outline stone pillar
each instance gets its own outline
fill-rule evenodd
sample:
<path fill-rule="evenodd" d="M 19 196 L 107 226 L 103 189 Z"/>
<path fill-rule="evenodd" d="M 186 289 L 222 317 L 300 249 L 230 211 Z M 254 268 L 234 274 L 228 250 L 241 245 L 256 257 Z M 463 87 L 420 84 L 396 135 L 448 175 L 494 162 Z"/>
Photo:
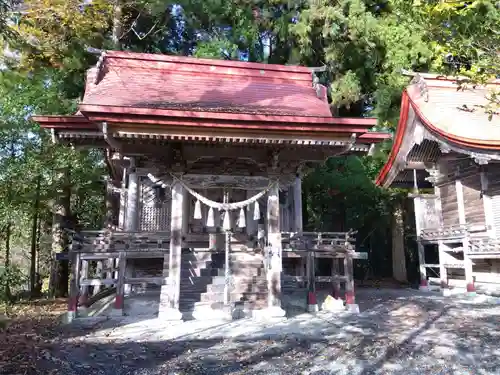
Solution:
<path fill-rule="evenodd" d="M 172 186 L 171 217 L 170 249 L 168 256 L 168 277 L 166 281 L 166 285 L 162 285 L 160 298 L 159 319 L 165 320 L 178 321 L 182 320 L 182 315 L 179 310 L 180 285 L 181 273 L 181 261 L 182 239 L 183 219 L 185 206 L 184 205 L 184 187 L 178 182 L 174 182 Z"/>
<path fill-rule="evenodd" d="M 404 231 L 403 210 L 402 203 L 398 202 L 394 210 L 393 214 L 392 237 L 392 262 L 393 276 L 396 281 L 403 282 L 407 282 L 406 265 L 405 253 L 404 238 Z"/>
<path fill-rule="evenodd" d="M 267 212 L 267 224 L 268 228 L 267 233 L 268 239 L 268 243 L 271 248 L 270 263 L 271 267 L 267 270 L 268 290 L 268 308 L 265 314 L 269 317 L 281 317 L 285 316 L 285 311 L 281 307 L 281 283 L 282 261 L 282 249 L 279 212 L 280 211 L 279 198 L 279 187 L 277 183 L 268 191 Z"/>
<path fill-rule="evenodd" d="M 293 188 L 294 216 L 294 232 L 302 232 L 303 230 L 302 204 L 302 191 L 301 186 L 302 182 L 300 177 L 297 175 Z"/>

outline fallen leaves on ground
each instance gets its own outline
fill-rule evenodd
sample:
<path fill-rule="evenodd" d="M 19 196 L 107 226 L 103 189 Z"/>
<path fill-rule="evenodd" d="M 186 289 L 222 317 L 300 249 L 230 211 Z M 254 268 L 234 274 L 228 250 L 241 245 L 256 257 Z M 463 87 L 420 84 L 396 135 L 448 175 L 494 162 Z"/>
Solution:
<path fill-rule="evenodd" d="M 62 299 L 54 299 L 52 300 L 38 300 L 26 302 L 21 302 L 11 306 L 2 306 L 2 311 L 5 311 L 4 328 L 0 328 L 0 374 L 36 374 L 36 363 L 39 358 L 50 355 L 48 348 L 53 338 L 58 336 L 57 330 L 60 321 L 59 317 L 65 310 L 67 306 L 66 300 Z"/>

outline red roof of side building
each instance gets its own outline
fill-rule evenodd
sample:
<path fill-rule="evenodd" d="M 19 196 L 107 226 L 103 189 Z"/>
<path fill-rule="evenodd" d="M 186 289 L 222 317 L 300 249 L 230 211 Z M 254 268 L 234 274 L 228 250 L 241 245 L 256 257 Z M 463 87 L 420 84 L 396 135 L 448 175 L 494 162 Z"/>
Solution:
<path fill-rule="evenodd" d="M 455 79 L 429 75 L 425 75 L 425 79 L 420 76 L 416 77 L 403 93 L 399 120 L 392 148 L 387 162 L 380 172 L 376 180 L 376 184 L 387 186 L 391 183 L 389 176 L 395 176 L 396 169 L 400 169 L 404 167 L 396 160 L 403 159 L 405 151 L 407 153 L 415 143 L 410 142 L 414 136 L 415 127 L 409 120 L 410 111 L 414 111 L 416 119 L 430 135 L 459 151 L 459 149 L 491 154 L 500 153 L 500 115 L 494 115 L 490 121 L 483 107 L 489 103 L 487 97 L 491 90 L 500 90 L 500 82 L 496 81 L 484 86 L 476 85 L 460 89 Z"/>

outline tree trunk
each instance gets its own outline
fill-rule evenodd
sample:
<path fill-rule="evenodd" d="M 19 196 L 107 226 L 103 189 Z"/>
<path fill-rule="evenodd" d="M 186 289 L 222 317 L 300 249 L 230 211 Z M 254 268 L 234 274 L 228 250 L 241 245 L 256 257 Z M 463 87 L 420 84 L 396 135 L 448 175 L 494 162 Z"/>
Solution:
<path fill-rule="evenodd" d="M 50 295 L 54 297 L 68 297 L 69 268 L 68 260 L 56 260 L 56 254 L 67 251 L 68 245 L 68 241 L 67 234 L 63 231 L 70 216 L 71 188 L 68 168 L 64 173 L 63 187 L 58 196 L 54 209 L 54 213 L 52 231 L 52 248 L 53 260 L 50 287 Z"/>
<path fill-rule="evenodd" d="M 406 263 L 405 255 L 404 232 L 403 209 L 402 202 L 398 202 L 395 207 L 393 212 L 392 235 L 392 267 L 393 275 L 394 279 L 400 282 L 407 282 Z"/>
<path fill-rule="evenodd" d="M 122 18 L 123 8 L 122 0 L 114 0 L 113 18 L 113 22 L 112 37 L 113 47 L 117 50 L 121 50 L 121 44 L 120 40 L 122 36 L 123 29 Z"/>
<path fill-rule="evenodd" d="M 4 263 L 5 269 L 8 273 L 8 271 L 10 267 L 10 246 L 12 230 L 12 225 L 10 221 L 7 224 L 5 238 L 5 258 Z M 7 278 L 5 286 L 5 290 L 4 292 L 7 300 L 12 300 L 12 295 L 10 287 L 10 282 L 9 278 Z"/>
<path fill-rule="evenodd" d="M 37 276 L 37 250 L 38 228 L 39 204 L 40 196 L 41 178 L 40 174 L 37 178 L 35 194 L 35 198 L 33 208 L 32 226 L 31 241 L 31 248 L 30 271 L 30 289 L 31 297 L 35 297 L 37 293 L 36 294 Z"/>

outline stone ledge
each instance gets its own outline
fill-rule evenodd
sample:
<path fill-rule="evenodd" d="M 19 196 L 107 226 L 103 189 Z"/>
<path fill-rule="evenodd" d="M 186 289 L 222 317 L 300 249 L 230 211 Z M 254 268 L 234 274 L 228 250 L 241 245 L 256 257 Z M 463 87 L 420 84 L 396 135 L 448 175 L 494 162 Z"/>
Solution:
<path fill-rule="evenodd" d="M 160 307 L 158 314 L 158 318 L 160 321 L 177 322 L 182 322 L 183 314 L 178 309 L 172 308 L 164 308 Z"/>
<path fill-rule="evenodd" d="M 258 310 L 252 310 L 251 312 L 251 316 L 253 319 L 260 320 L 278 319 L 282 319 L 286 317 L 286 311 L 280 307 L 278 306 L 272 306 L 274 307 L 269 307 L 264 309 Z"/>

